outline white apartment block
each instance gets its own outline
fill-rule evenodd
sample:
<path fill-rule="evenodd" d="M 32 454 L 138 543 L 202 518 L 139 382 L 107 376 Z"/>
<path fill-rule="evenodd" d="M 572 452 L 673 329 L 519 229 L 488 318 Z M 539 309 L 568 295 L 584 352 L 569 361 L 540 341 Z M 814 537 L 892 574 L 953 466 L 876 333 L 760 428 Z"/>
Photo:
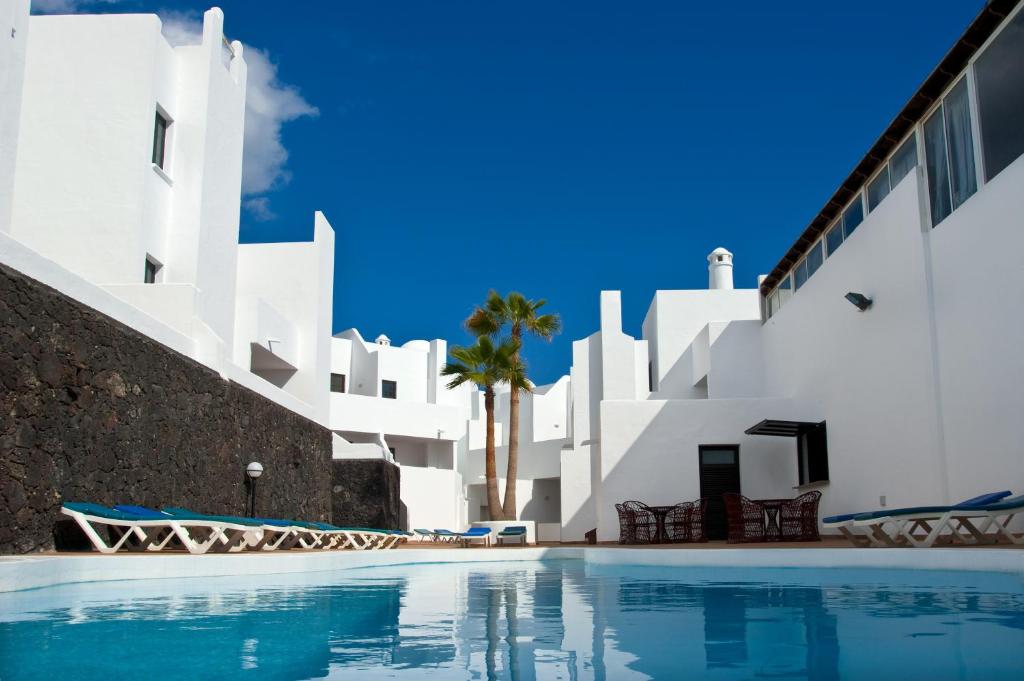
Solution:
<path fill-rule="evenodd" d="M 246 77 L 242 43 L 224 38 L 224 14 L 217 8 L 205 12 L 200 43 L 174 47 L 164 37 L 157 15 L 97 15 L 29 16 L 29 2 L 4 0 L 0 17 L 13 24 L 3 35 L 0 110 L 0 253 L 2 261 L 199 361 L 222 374 L 320 423 L 327 423 L 334 233 L 323 214 L 315 214 L 312 242 L 239 245 L 239 230 Z"/>

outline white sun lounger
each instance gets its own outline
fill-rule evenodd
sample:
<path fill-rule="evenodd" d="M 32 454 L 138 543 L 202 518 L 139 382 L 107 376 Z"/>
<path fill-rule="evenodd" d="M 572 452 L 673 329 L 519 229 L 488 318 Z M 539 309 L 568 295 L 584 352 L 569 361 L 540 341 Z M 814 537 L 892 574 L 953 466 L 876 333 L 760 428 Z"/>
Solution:
<path fill-rule="evenodd" d="M 95 549 L 102 553 L 110 554 L 122 549 L 131 550 L 160 551 L 167 547 L 172 539 L 176 538 L 186 550 L 194 554 L 204 554 L 211 551 L 237 551 L 245 547 L 245 534 L 253 529 L 253 525 L 247 525 L 209 520 L 185 519 L 171 517 L 161 518 L 145 517 L 108 508 L 97 504 L 69 502 L 62 506 L 61 512 L 74 520 L 89 539 Z M 113 528 L 116 539 L 109 544 L 97 530 L 99 526 Z"/>
<path fill-rule="evenodd" d="M 823 518 L 822 525 L 825 530 L 837 530 L 855 546 L 915 546 L 926 540 L 931 544 L 939 540 L 957 541 L 955 537 L 949 536 L 952 530 L 948 522 L 955 511 L 974 509 L 998 502 L 1010 496 L 1011 492 L 1003 491 L 980 495 L 951 506 L 936 506 L 878 510 L 870 513 L 853 513 Z M 919 534 L 922 529 L 925 535 Z"/>
<path fill-rule="evenodd" d="M 1024 495 L 979 506 L 918 507 L 877 512 L 856 516 L 853 522 L 853 528 L 863 528 L 871 544 L 875 546 L 896 546 L 929 547 L 939 544 L 983 545 L 1004 542 L 1024 545 L 1024 538 L 1015 536 L 1009 529 L 1009 525 L 1017 513 L 1024 513 Z"/>

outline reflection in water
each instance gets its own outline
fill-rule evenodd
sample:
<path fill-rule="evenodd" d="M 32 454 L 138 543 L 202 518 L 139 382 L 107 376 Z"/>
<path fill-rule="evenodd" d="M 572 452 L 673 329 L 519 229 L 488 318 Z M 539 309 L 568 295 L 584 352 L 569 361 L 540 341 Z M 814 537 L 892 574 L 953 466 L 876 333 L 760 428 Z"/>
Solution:
<path fill-rule="evenodd" d="M 571 561 L 542 563 L 419 565 L 294 576 L 85 584 L 0 595 L 0 679 L 115 678 L 120 677 L 298 679 L 314 678 L 541 679 L 742 679 L 758 677 L 825 680 L 876 679 L 880 659 L 891 678 L 983 678 L 1020 669 L 1019 651 L 1024 648 L 1024 589 L 1019 578 L 1007 575 L 924 572 L 628 568 L 591 566 Z"/>

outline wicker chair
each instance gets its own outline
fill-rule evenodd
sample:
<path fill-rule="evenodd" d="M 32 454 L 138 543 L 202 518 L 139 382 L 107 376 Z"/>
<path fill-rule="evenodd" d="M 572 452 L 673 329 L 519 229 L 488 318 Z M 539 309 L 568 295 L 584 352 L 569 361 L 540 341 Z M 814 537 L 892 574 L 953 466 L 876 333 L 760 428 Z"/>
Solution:
<path fill-rule="evenodd" d="M 702 542 L 706 541 L 704 526 L 704 518 L 706 507 L 706 502 L 703 498 L 693 502 L 686 502 L 675 505 L 667 514 L 665 520 L 665 528 L 670 542 Z"/>
<path fill-rule="evenodd" d="M 619 544 L 628 544 L 635 543 L 635 525 L 630 512 L 621 504 L 616 503 L 615 508 L 618 514 L 620 529 Z"/>
<path fill-rule="evenodd" d="M 810 491 L 795 498 L 781 506 L 779 516 L 780 533 L 782 541 L 821 541 L 818 529 L 818 508 L 822 492 L 816 491 Z"/>
<path fill-rule="evenodd" d="M 762 505 L 737 493 L 724 493 L 723 498 L 728 521 L 728 543 L 753 542 L 760 542 L 765 541 L 765 525 L 764 510 Z"/>
<path fill-rule="evenodd" d="M 657 519 L 654 513 L 642 502 L 634 501 L 626 501 L 622 505 L 630 518 L 630 523 L 632 530 L 629 543 L 653 543 L 657 538 Z"/>

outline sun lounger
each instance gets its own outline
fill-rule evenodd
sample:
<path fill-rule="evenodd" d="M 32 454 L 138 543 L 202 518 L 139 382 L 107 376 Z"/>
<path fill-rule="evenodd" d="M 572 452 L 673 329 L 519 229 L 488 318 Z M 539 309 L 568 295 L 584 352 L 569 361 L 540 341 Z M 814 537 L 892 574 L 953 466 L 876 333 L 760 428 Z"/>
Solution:
<path fill-rule="evenodd" d="M 466 532 L 456 533 L 457 541 L 461 542 L 464 547 L 468 547 L 471 542 L 482 540 L 486 546 L 490 546 L 490 542 L 491 528 L 483 527 L 471 527 Z"/>
<path fill-rule="evenodd" d="M 511 526 L 504 529 L 498 533 L 496 542 L 500 545 L 513 540 L 520 544 L 525 545 L 526 541 L 527 528 L 524 526 Z"/>
<path fill-rule="evenodd" d="M 1010 495 L 1009 490 L 980 495 L 951 506 L 925 506 L 878 510 L 873 512 L 832 516 L 823 520 L 823 526 L 827 529 L 837 529 L 856 546 L 932 546 L 938 541 L 947 542 L 979 543 L 977 536 L 973 541 L 968 538 L 970 533 L 962 521 L 954 525 L 952 519 L 1003 500 Z M 993 529 L 990 522 L 987 526 L 989 533 Z M 968 531 L 968 535 L 962 535 L 961 529 Z"/>
<path fill-rule="evenodd" d="M 199 518 L 156 517 L 125 512 L 90 503 L 65 502 L 60 510 L 75 521 L 97 550 L 103 553 L 114 553 L 121 549 L 159 551 L 167 547 L 173 538 L 177 539 L 185 549 L 194 554 L 202 554 L 212 551 L 240 550 L 245 545 L 245 534 L 259 525 L 253 522 L 235 522 L 213 517 Z M 114 536 L 114 543 L 108 543 L 97 530 L 100 526 L 109 528 Z"/>
<path fill-rule="evenodd" d="M 417 528 L 413 530 L 417 536 L 419 536 L 421 542 L 428 539 L 433 542 L 436 542 L 440 540 L 440 537 L 434 531 L 427 529 L 421 528 Z"/>
<path fill-rule="evenodd" d="M 459 533 L 441 528 L 433 530 L 439 541 L 444 542 L 456 542 L 459 538 Z"/>

